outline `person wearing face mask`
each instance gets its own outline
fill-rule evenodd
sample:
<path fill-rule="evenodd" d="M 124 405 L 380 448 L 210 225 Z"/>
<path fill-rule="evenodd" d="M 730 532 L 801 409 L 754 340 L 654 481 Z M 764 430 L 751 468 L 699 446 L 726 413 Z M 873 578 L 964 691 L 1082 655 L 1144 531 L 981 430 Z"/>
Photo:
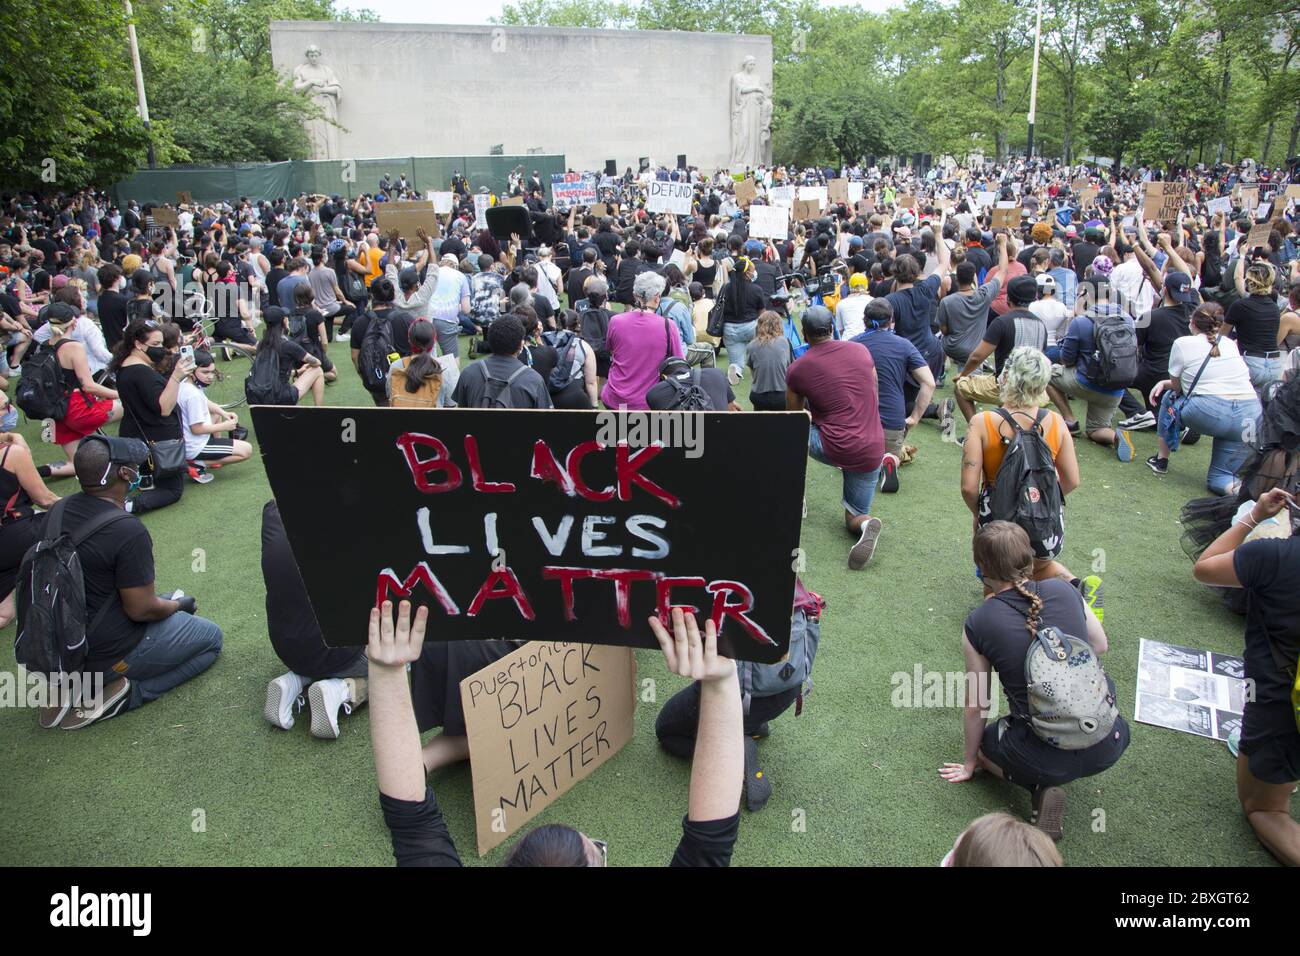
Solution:
<path fill-rule="evenodd" d="M 181 356 L 166 376 L 159 371 L 171 355 L 163 343 L 163 331 L 157 322 L 147 319 L 133 321 L 115 351 L 110 369 L 116 376 L 118 394 L 123 406 L 124 415 L 119 433 L 124 438 L 136 438 L 156 442 L 182 439 L 181 419 L 176 407 L 180 383 L 195 369 L 192 360 Z M 153 473 L 146 465 L 146 476 L 151 479 L 148 488 L 126 503 L 127 511 L 137 515 L 171 505 L 180 500 L 184 487 L 182 473 L 161 476 Z"/>
<path fill-rule="evenodd" d="M 123 513 L 131 490 L 138 486 L 149 451 L 143 440 L 91 434 L 80 443 L 73 462 L 82 491 L 59 501 L 47 514 L 45 532 L 47 538 L 63 532 L 73 536 L 84 580 L 88 647 L 84 670 L 105 675 L 102 693 L 72 709 L 66 700 L 55 707 L 40 708 L 41 727 L 75 730 L 145 704 L 208 669 L 221 653 L 223 636 L 217 624 L 195 615 L 196 599 L 178 590 L 165 599 L 156 593 L 152 539 L 139 518 Z"/>
<path fill-rule="evenodd" d="M 212 383 L 216 372 L 212 353 L 199 349 L 194 355 L 194 370 L 179 386 L 177 401 L 186 447 L 186 460 L 202 466 L 209 465 L 217 468 L 247 460 L 252 454 L 251 443 L 233 435 L 239 427 L 237 414 L 225 410 L 207 398 L 203 391 Z M 210 472 L 199 471 L 195 477 L 200 484 L 213 480 Z"/>

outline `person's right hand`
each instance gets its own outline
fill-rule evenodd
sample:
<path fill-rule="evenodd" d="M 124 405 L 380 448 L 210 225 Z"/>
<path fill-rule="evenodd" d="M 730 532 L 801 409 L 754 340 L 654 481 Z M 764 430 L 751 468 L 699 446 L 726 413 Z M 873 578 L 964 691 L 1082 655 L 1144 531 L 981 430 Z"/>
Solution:
<path fill-rule="evenodd" d="M 686 614 L 679 608 L 674 608 L 671 613 L 673 636 L 669 635 L 657 616 L 650 616 L 649 623 L 663 653 L 669 670 L 678 675 L 707 683 L 726 679 L 735 674 L 735 663 L 732 659 L 719 656 L 717 652 L 717 632 L 711 619 L 706 619 L 705 634 L 702 641 L 694 613 Z"/>
<path fill-rule="evenodd" d="M 184 357 L 180 357 L 177 361 L 172 373 L 172 378 L 179 382 L 188 376 L 195 368 L 194 360 Z"/>
<path fill-rule="evenodd" d="M 939 769 L 939 773 L 948 783 L 956 783 L 965 782 L 971 780 L 974 775 L 974 767 L 967 766 L 966 764 L 952 763 L 946 763 Z"/>
<path fill-rule="evenodd" d="M 427 622 L 428 610 L 426 606 L 420 606 L 412 624 L 410 602 L 402 600 L 394 623 L 392 601 L 384 601 L 381 607 L 371 609 L 368 631 L 367 656 L 371 666 L 383 668 L 399 668 L 418 659 L 422 650 Z"/>
<path fill-rule="evenodd" d="M 1149 394 L 1149 401 L 1151 406 L 1158 406 L 1162 394 L 1170 385 L 1170 380 L 1157 382 L 1154 386 Z"/>
<path fill-rule="evenodd" d="M 1289 503 L 1295 504 L 1292 496 L 1282 488 L 1278 487 L 1266 492 L 1260 496 L 1251 512 L 1251 519 L 1256 525 L 1276 515 Z"/>

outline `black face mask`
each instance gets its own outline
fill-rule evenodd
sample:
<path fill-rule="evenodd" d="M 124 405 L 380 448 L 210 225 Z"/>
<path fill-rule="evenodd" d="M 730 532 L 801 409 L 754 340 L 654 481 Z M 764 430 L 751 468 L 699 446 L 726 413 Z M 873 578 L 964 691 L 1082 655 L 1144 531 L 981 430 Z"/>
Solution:
<path fill-rule="evenodd" d="M 162 361 L 168 355 L 168 350 L 162 346 L 150 346 L 146 348 L 146 355 L 152 363 L 157 364 Z"/>

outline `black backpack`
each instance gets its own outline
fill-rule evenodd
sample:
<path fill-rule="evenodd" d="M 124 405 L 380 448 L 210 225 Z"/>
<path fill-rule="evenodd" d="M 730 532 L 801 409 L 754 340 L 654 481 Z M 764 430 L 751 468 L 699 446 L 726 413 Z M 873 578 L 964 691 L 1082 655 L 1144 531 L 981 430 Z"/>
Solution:
<path fill-rule="evenodd" d="M 58 363 L 57 352 L 70 339 L 63 339 L 52 345 L 45 343 L 39 344 L 22 366 L 22 375 L 14 394 L 15 403 L 31 420 L 60 419 L 66 418 L 71 391 L 67 388 L 62 369 Z"/>
<path fill-rule="evenodd" d="M 1093 318 L 1094 334 L 1093 373 L 1092 384 L 1101 389 L 1112 389 L 1127 388 L 1135 382 L 1138 374 L 1139 350 L 1135 328 L 1123 314 Z"/>
<path fill-rule="evenodd" d="M 580 340 L 576 334 L 567 330 L 543 332 L 542 337 L 544 342 L 556 350 L 558 359 L 547 380 L 548 389 L 553 393 L 561 392 L 572 383 L 582 377 L 582 361 L 578 354 Z"/>
<path fill-rule="evenodd" d="M 278 404 L 282 381 L 278 351 L 274 347 L 258 350 L 253 359 L 250 372 L 245 380 L 245 395 L 249 405 L 261 405 Z"/>
<path fill-rule="evenodd" d="M 712 399 L 700 384 L 700 370 L 692 370 L 689 385 L 672 376 L 664 380 L 674 389 L 673 397 L 663 410 L 688 411 L 712 411 L 716 410 Z"/>
<path fill-rule="evenodd" d="M 117 599 L 111 596 L 88 624 L 83 572 L 76 548 L 102 529 L 130 515 L 117 508 L 93 518 L 75 533 L 64 533 L 62 526 L 68 498 L 51 507 L 46 521 L 43 538 L 27 550 L 21 562 L 15 584 L 17 631 L 14 644 L 16 661 L 29 671 L 44 674 L 77 673 L 83 669 L 88 649 L 88 641 Z"/>
<path fill-rule="evenodd" d="M 1040 409 L 1031 429 L 1022 429 L 1013 416 L 1002 408 L 996 408 L 996 412 L 1014 429 L 1015 435 L 1008 443 L 987 502 L 989 514 L 984 520 L 1004 520 L 1013 522 L 1023 528 L 1034 545 L 1059 540 L 1063 535 L 1061 512 L 1062 497 L 1053 455 L 1043 435 L 1042 422 L 1048 411 Z"/>
<path fill-rule="evenodd" d="M 527 366 L 522 365 L 511 374 L 508 379 L 503 380 L 492 377 L 484 364 L 484 370 L 486 381 L 486 386 L 481 407 L 488 408 L 509 409 L 514 408 L 510 394 L 510 385 L 527 370 Z"/>
<path fill-rule="evenodd" d="M 369 324 L 359 349 L 358 360 L 358 370 L 364 386 L 371 391 L 385 390 L 389 370 L 391 363 L 390 357 L 395 351 L 391 321 L 392 309 L 382 314 L 369 312 Z"/>
<path fill-rule="evenodd" d="M 294 311 L 288 315 L 288 333 L 290 339 L 306 349 L 310 350 L 312 343 L 307 324 L 307 318 L 305 313 Z M 319 342 L 315 342 L 316 346 L 319 347 Z"/>

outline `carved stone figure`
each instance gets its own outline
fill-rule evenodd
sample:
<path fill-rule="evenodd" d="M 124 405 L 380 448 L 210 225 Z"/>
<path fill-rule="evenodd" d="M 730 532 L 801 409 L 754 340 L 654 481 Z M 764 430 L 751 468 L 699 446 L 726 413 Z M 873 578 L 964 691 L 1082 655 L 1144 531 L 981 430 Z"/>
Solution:
<path fill-rule="evenodd" d="M 742 69 L 732 77 L 730 102 L 731 106 L 731 147 L 730 160 L 733 167 L 755 167 L 766 163 L 770 142 L 770 128 L 772 109 L 771 98 L 757 71 L 757 64 L 754 56 L 746 56 L 743 62 Z"/>
<path fill-rule="evenodd" d="M 313 44 L 305 50 L 306 61 L 293 70 L 293 88 L 308 95 L 324 114 L 323 118 L 310 121 L 307 129 L 312 145 L 312 159 L 339 159 L 338 132 L 338 111 L 341 94 L 341 86 L 333 70 L 328 66 L 321 63 L 321 50 Z"/>

